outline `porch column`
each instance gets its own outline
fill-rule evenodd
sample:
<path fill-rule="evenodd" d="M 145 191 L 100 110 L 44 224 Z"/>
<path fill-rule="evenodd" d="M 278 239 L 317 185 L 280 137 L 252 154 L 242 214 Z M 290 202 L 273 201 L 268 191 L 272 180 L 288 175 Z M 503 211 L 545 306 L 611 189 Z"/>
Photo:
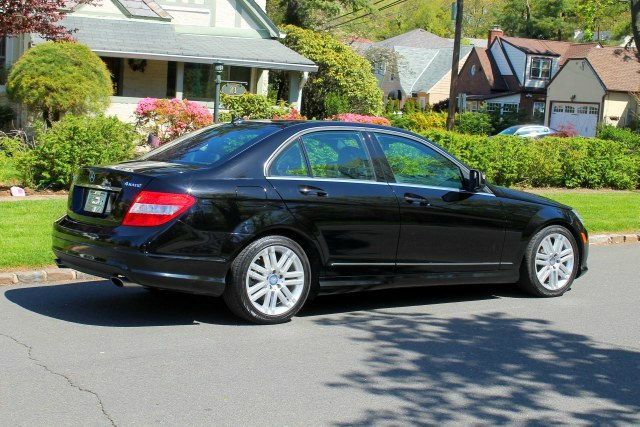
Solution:
<path fill-rule="evenodd" d="M 302 103 L 302 92 L 303 88 L 307 81 L 308 77 L 308 72 L 297 72 L 291 71 L 289 74 L 289 103 L 299 111 L 300 111 Z"/>
<path fill-rule="evenodd" d="M 176 98 L 179 99 L 183 99 L 184 85 L 184 62 L 177 62 L 176 65 Z"/>
<path fill-rule="evenodd" d="M 263 95 L 268 95 L 268 87 L 269 71 L 262 69 L 257 69 L 256 89 L 255 93 Z"/>

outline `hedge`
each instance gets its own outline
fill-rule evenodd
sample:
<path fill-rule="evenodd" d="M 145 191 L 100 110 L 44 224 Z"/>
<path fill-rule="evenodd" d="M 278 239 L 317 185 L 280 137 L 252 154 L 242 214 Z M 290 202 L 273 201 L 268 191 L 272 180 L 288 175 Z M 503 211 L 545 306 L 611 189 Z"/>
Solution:
<path fill-rule="evenodd" d="M 545 187 L 634 189 L 640 187 L 640 153 L 625 143 L 594 138 L 558 138 L 548 137 L 539 140 L 509 136 L 498 136 L 492 137 L 463 134 L 433 129 L 421 132 L 422 135 L 439 144 L 471 167 L 484 171 L 491 182 L 499 185 Z"/>

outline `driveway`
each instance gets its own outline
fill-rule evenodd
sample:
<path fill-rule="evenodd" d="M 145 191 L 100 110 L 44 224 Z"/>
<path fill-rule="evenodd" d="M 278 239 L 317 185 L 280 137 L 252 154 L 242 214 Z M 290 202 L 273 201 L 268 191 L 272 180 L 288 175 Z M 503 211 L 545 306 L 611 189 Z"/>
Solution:
<path fill-rule="evenodd" d="M 592 247 L 591 270 L 562 299 L 531 299 L 507 285 L 414 289 L 318 298 L 288 325 L 252 326 L 236 320 L 219 300 L 188 295 L 148 292 L 141 289 L 120 289 L 106 282 L 64 284 L 1 289 L 0 301 L 0 425 L 212 425 L 298 425 L 515 423 L 640 424 L 640 245 Z"/>

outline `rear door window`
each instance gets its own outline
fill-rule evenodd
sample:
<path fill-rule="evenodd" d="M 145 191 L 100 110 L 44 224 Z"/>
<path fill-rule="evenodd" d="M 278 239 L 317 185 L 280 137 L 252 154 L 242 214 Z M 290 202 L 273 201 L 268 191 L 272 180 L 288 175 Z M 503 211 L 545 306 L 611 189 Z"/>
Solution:
<path fill-rule="evenodd" d="M 374 168 L 363 139 L 360 133 L 356 131 L 320 131 L 303 135 L 301 139 L 309 161 L 312 176 L 318 178 L 327 178 L 351 180 L 364 180 L 371 181 L 375 180 Z"/>

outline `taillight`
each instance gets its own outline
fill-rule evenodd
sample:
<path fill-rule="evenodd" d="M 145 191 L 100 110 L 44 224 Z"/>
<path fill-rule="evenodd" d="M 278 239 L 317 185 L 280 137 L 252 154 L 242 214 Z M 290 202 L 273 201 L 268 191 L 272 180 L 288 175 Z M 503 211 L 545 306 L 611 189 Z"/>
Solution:
<path fill-rule="evenodd" d="M 190 195 L 184 194 L 155 192 L 149 191 L 141 191 L 137 196 L 124 218 L 122 225 L 129 226 L 140 226 L 144 227 L 161 225 L 175 218 L 186 211 L 195 203 L 196 199 Z"/>

